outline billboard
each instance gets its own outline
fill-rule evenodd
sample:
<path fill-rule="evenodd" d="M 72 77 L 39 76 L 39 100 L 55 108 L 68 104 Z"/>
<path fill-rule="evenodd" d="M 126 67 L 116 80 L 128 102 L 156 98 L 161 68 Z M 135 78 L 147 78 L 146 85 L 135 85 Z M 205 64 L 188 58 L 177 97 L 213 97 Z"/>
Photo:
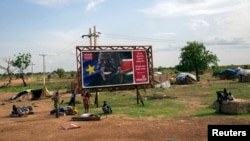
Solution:
<path fill-rule="evenodd" d="M 137 49 L 139 50 L 99 50 L 83 51 L 81 52 L 82 74 L 82 88 L 93 88 L 104 87 L 121 86 L 141 84 L 148 84 L 149 82 L 148 59 L 147 55 L 146 50 Z"/>

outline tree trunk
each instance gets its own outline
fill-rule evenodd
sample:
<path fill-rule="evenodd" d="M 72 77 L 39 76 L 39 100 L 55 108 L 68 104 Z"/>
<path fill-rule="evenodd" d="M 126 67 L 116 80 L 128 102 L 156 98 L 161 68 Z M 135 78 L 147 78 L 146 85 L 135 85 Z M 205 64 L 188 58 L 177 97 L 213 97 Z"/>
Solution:
<path fill-rule="evenodd" d="M 196 75 L 197 81 L 200 81 L 198 68 L 196 68 Z"/>
<path fill-rule="evenodd" d="M 12 76 L 9 76 L 9 80 L 8 83 L 11 84 L 12 80 Z"/>
<path fill-rule="evenodd" d="M 28 86 L 27 85 L 24 79 L 24 77 L 25 76 L 21 75 L 21 78 L 23 82 L 24 87 Z"/>

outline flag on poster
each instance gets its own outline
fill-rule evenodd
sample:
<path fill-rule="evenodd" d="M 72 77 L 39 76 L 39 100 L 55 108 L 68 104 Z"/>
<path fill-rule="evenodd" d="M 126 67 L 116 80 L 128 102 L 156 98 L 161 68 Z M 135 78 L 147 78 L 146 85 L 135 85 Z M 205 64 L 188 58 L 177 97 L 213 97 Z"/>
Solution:
<path fill-rule="evenodd" d="M 97 68 L 97 63 L 98 63 L 96 59 L 94 59 L 94 54 L 92 53 L 87 52 L 89 53 L 84 53 L 82 54 L 83 58 L 83 67 L 82 67 L 84 83 L 84 86 L 87 86 L 94 81 L 96 77 L 99 73 L 99 70 Z"/>
<path fill-rule="evenodd" d="M 86 88 L 101 87 L 117 86 L 124 85 L 143 84 L 148 83 L 148 75 L 147 56 L 145 50 L 127 50 L 123 51 L 88 51 L 82 52 L 82 63 L 83 61 L 82 70 L 82 86 Z"/>

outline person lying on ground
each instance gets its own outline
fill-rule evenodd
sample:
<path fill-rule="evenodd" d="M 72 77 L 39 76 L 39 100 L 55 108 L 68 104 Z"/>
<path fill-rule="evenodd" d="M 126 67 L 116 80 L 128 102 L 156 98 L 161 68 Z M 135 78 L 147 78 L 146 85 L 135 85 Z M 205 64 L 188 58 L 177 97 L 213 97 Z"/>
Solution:
<path fill-rule="evenodd" d="M 34 113 L 33 110 L 32 106 L 28 106 L 18 107 L 15 105 L 13 105 L 12 108 L 11 116 L 23 116 L 29 114 L 33 114 Z"/>

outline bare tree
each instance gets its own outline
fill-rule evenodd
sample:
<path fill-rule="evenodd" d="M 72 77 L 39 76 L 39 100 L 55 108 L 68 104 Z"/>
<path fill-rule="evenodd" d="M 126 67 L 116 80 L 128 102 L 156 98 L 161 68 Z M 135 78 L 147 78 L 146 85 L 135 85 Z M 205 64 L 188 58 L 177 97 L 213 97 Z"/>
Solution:
<path fill-rule="evenodd" d="M 4 70 L 8 77 L 9 78 L 8 83 L 10 84 L 14 75 L 14 70 L 15 72 L 16 68 L 13 68 L 12 64 L 12 60 L 11 57 L 5 57 L 7 58 L 2 58 L 3 62 L 7 64 L 5 65 L 1 65 L 0 63 L 0 69 Z"/>

